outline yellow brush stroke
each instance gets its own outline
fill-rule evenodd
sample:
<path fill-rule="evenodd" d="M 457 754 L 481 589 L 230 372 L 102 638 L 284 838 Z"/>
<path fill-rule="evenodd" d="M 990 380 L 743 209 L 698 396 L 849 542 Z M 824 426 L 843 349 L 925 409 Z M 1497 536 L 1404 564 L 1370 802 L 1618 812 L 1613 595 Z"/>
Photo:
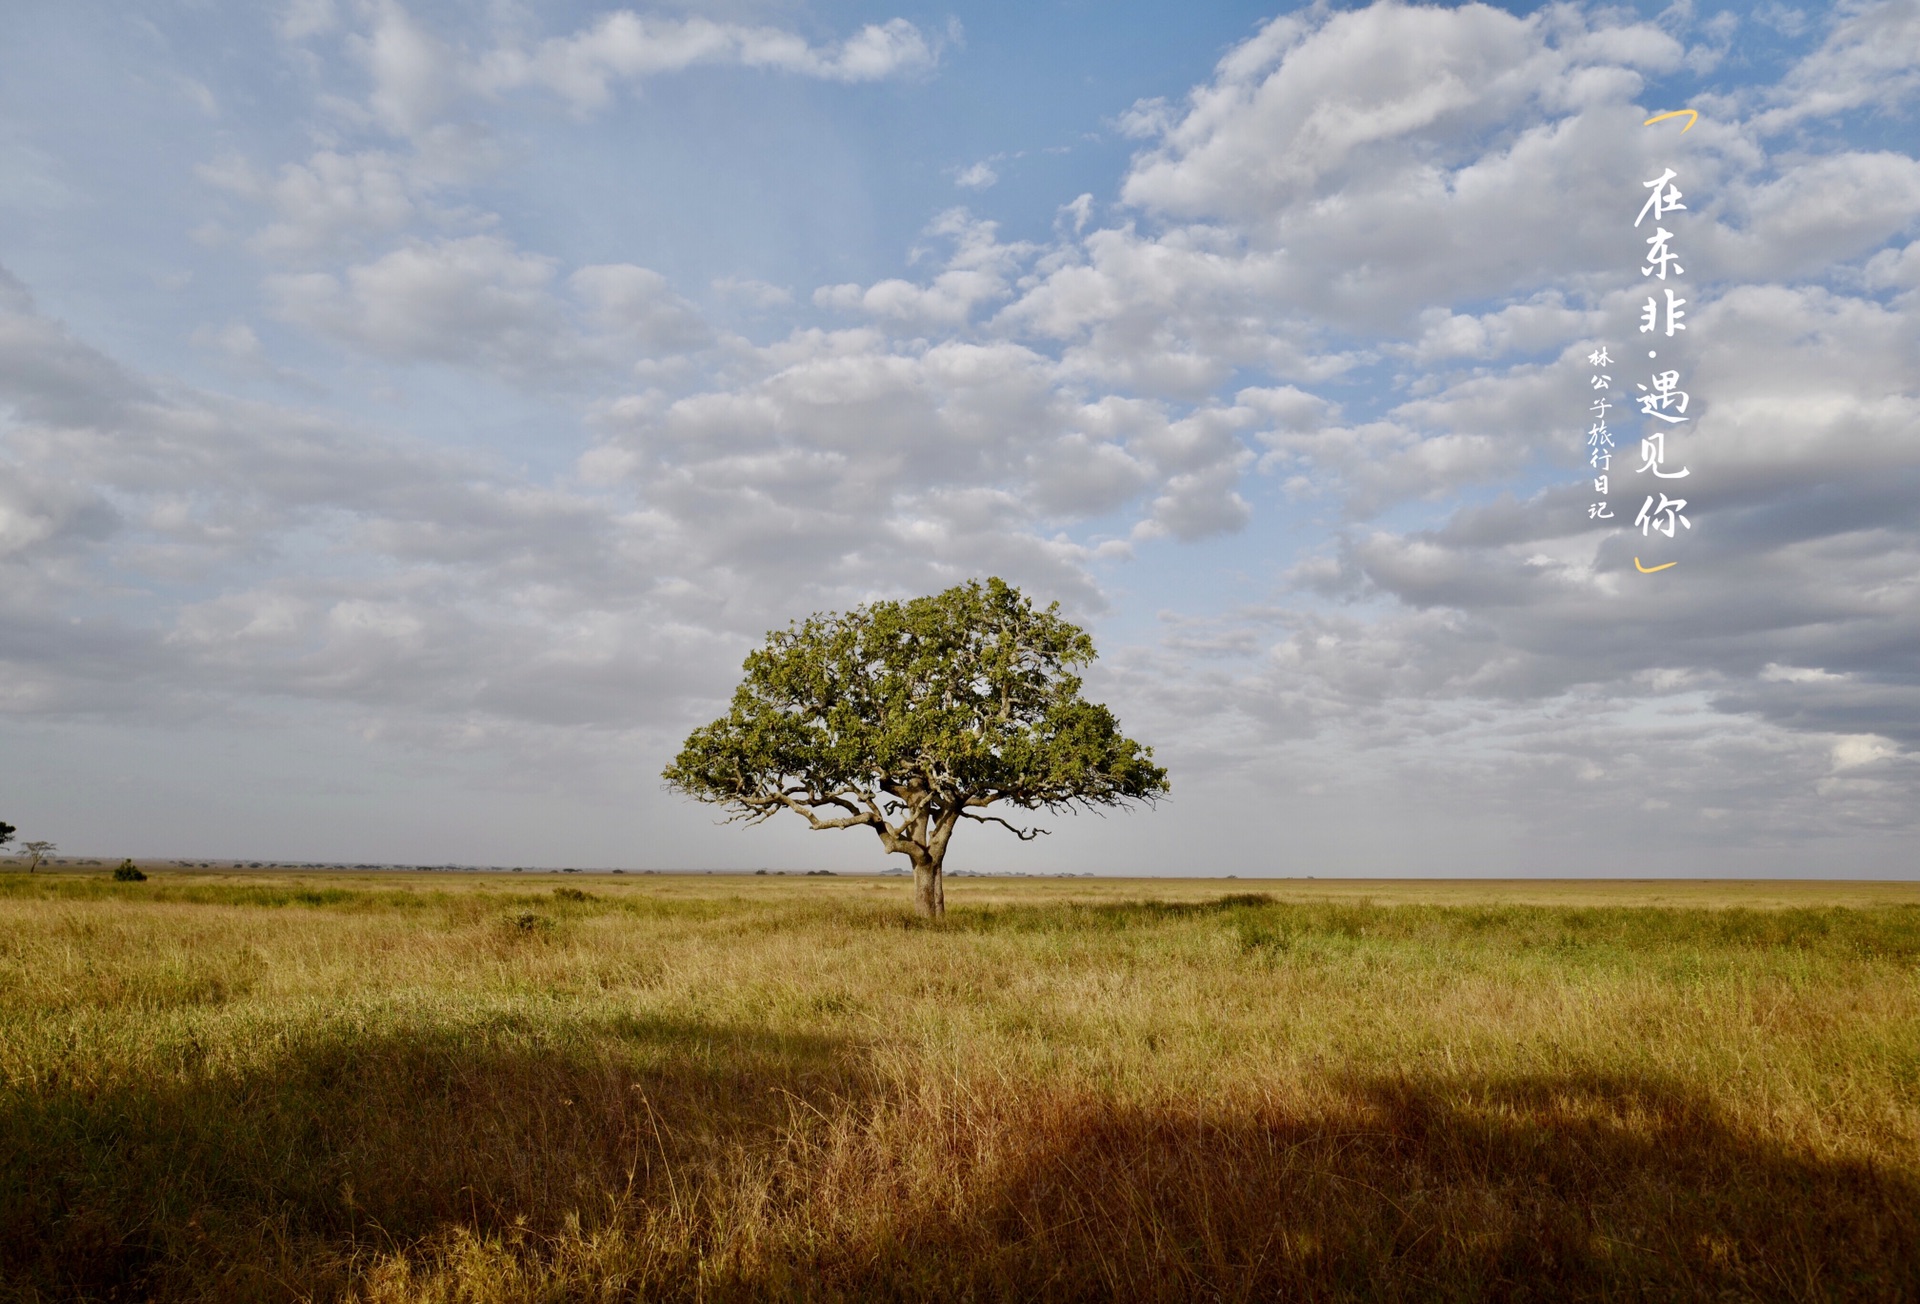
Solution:
<path fill-rule="evenodd" d="M 1636 556 L 1634 563 L 1639 573 L 1650 574 L 1665 570 L 1678 564 L 1677 562 L 1670 562 L 1652 567 L 1645 567 Z"/>
<path fill-rule="evenodd" d="M 1682 130 L 1682 135 L 1697 122 L 1699 115 L 1698 111 L 1689 109 L 1683 109 L 1662 113 L 1646 120 L 1643 125 L 1648 126 L 1669 119 L 1686 115 L 1690 120 Z"/>

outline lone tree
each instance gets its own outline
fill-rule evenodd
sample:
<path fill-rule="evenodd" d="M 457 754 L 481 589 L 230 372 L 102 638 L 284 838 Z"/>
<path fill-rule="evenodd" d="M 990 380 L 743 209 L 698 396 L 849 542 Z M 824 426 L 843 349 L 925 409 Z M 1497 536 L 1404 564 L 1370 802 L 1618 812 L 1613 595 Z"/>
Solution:
<path fill-rule="evenodd" d="M 57 850 L 56 844 L 50 841 L 28 841 L 20 844 L 20 854 L 29 856 L 29 873 L 33 874 L 52 852 Z"/>
<path fill-rule="evenodd" d="M 983 812 L 992 805 L 1050 812 L 1152 801 L 1168 791 L 1166 771 L 1151 762 L 1151 749 L 1121 735 L 1112 712 L 1081 697 L 1077 669 L 1097 655 L 1088 633 L 1059 617 L 1057 602 L 1040 611 L 1013 586 L 995 577 L 906 602 L 881 601 L 840 614 L 818 615 L 768 635 L 765 646 L 749 654 L 728 715 L 694 731 L 663 776 L 671 788 L 727 809 L 729 822 L 758 823 L 785 809 L 798 813 L 816 830 L 871 826 L 888 852 L 907 856 L 914 870 L 916 908 L 932 920 L 944 915 L 942 868 L 952 834 L 963 819 L 1002 825 L 1025 842 L 1044 832 Z"/>

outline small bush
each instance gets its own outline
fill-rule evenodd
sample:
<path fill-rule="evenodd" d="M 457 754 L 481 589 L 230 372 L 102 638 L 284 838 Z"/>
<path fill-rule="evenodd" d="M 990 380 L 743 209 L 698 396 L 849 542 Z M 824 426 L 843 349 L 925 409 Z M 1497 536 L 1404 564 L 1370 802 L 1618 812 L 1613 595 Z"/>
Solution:
<path fill-rule="evenodd" d="M 124 860 L 113 872 L 113 880 L 117 882 L 141 882 L 146 881 L 147 877 L 129 858 Z"/>

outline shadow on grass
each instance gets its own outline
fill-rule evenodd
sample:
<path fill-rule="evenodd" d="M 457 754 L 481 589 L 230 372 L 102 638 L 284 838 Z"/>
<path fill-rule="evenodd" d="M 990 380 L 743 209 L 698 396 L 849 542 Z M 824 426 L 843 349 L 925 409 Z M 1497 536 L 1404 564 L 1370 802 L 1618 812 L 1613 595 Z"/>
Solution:
<path fill-rule="evenodd" d="M 1390 1080 L 1351 1083 L 1334 1106 L 1308 1117 L 1278 1109 L 1150 1111 L 1059 1101 L 1001 1123 L 1001 1157 L 970 1176 L 968 1208 L 905 1218 L 855 1260 L 815 1265 L 847 1298 L 944 1295 L 979 1298 L 1236 1299 L 1920 1298 L 1920 1186 L 1911 1170 L 1797 1153 L 1728 1125 L 1710 1099 L 1680 1087 L 1633 1077 L 1543 1076 L 1494 1082 Z"/>
<path fill-rule="evenodd" d="M 955 1298 L 1218 1299 L 1913 1298 L 1920 1279 L 1920 1190 L 1912 1171 L 1804 1154 L 1731 1124 L 1701 1092 L 1644 1078 L 1553 1075 L 1498 1081 L 1405 1078 L 1348 1082 L 1316 1110 L 1202 1100 L 1189 1109 L 1141 1109 L 1041 1085 L 988 1098 L 881 1090 L 862 1069 L 862 1048 L 829 1038 L 752 1034 L 694 1023 L 627 1022 L 569 1046 L 511 1018 L 454 1034 L 389 1035 L 291 1045 L 271 1073 L 198 1072 L 172 1087 L 100 1089 L 58 1085 L 0 1101 L 0 1293 L 19 1299 L 332 1298 L 365 1287 L 398 1257 L 418 1266 L 401 1298 L 439 1282 L 444 1298 Z M 472 1269 L 475 1245 L 520 1275 Z M 737 1197 L 758 1181 L 761 1204 Z"/>
<path fill-rule="evenodd" d="M 240 1074 L 189 1064 L 171 1081 L 98 1087 L 60 1084 L 0 1093 L 0 1299 L 323 1298 L 344 1293 L 371 1262 L 456 1227 L 486 1235 L 517 1226 L 537 1232 L 605 1226 L 674 1190 L 676 1169 L 690 1174 L 747 1137 L 764 1139 L 790 1122 L 794 1110 L 829 1107 L 849 1090 L 857 1055 L 838 1039 L 753 1032 L 698 1023 L 626 1018 L 563 1034 L 524 1015 L 453 1029 L 438 1027 L 378 1034 L 331 1028 L 285 1046 L 271 1070 Z"/>

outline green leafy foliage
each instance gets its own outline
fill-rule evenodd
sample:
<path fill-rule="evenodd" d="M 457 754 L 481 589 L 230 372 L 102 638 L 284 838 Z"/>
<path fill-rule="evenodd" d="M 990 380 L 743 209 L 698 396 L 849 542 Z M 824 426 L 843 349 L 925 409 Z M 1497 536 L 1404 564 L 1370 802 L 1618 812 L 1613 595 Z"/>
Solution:
<path fill-rule="evenodd" d="M 1025 839 L 1039 833 L 981 813 L 989 805 L 1049 811 L 1150 801 L 1168 791 L 1166 770 L 1152 762 L 1150 749 L 1122 735 L 1111 710 L 1082 698 L 1079 671 L 1097 655 L 1088 633 L 1059 616 L 1057 602 L 1043 610 L 996 577 L 905 602 L 888 601 L 797 622 L 749 655 L 728 715 L 694 731 L 664 776 L 671 787 L 753 823 L 786 808 L 801 813 L 816 828 L 871 826 L 888 848 L 937 873 L 951 831 L 962 818 L 1002 824 Z"/>

